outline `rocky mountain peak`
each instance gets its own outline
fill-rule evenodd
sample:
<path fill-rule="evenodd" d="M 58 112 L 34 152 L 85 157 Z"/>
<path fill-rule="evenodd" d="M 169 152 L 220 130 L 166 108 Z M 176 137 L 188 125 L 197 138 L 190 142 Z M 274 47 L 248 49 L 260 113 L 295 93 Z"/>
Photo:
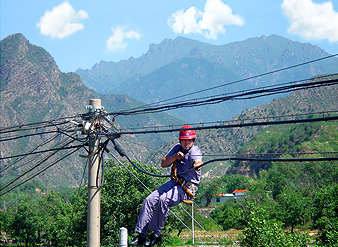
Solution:
<path fill-rule="evenodd" d="M 27 39 L 20 33 L 18 33 L 16 34 L 10 35 L 8 38 L 10 42 L 13 40 L 17 40 L 18 50 L 19 51 L 23 53 L 27 53 L 29 49 L 28 45 L 29 43 Z"/>

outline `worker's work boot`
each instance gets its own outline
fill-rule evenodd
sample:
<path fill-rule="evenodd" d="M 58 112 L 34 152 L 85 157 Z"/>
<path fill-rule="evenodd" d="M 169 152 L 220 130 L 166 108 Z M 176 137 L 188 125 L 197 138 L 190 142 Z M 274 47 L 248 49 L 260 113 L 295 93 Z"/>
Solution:
<path fill-rule="evenodd" d="M 135 246 L 142 245 L 144 244 L 146 240 L 146 236 L 142 234 L 139 234 L 138 236 L 134 238 L 135 239 L 130 242 L 128 242 L 128 246 Z"/>
<path fill-rule="evenodd" d="M 144 246 L 149 247 L 153 246 L 161 241 L 161 235 L 156 236 L 158 235 L 154 234 L 153 232 L 150 236 L 150 238 L 146 240 L 145 244 L 144 245 Z"/>

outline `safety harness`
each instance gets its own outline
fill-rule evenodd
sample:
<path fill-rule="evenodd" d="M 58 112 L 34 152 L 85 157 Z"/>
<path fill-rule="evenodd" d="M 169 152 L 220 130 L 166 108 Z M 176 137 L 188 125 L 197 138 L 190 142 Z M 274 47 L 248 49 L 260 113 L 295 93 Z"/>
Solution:
<path fill-rule="evenodd" d="M 197 186 L 181 177 L 181 178 L 177 176 L 177 163 L 176 161 L 172 164 L 171 171 L 171 179 L 176 182 L 178 182 L 187 195 L 191 198 L 195 197 L 194 196 L 194 194 L 197 190 Z M 192 204 L 193 202 L 192 200 L 184 199 L 183 202 L 186 203 Z M 191 189 L 191 190 L 187 187 L 188 185 Z"/>

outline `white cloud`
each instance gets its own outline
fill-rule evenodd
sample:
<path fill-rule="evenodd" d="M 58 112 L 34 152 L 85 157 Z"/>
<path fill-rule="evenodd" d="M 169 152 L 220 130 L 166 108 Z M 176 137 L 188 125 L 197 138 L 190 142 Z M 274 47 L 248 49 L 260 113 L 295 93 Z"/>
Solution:
<path fill-rule="evenodd" d="M 119 26 L 111 28 L 113 34 L 107 41 L 107 49 L 110 51 L 121 51 L 125 49 L 127 45 L 126 41 L 124 40 L 129 39 L 134 39 L 139 40 L 141 36 L 142 35 L 138 32 L 133 30 L 125 30 L 128 28 L 124 27 Z"/>
<path fill-rule="evenodd" d="M 210 39 L 217 39 L 218 34 L 225 34 L 225 30 L 224 26 L 228 25 L 236 25 L 241 26 L 244 24 L 244 20 L 241 16 L 233 14 L 230 6 L 224 3 L 220 0 L 207 0 L 204 7 L 204 11 L 199 10 L 193 6 L 188 9 L 184 12 L 184 10 L 179 10 L 172 14 L 167 23 L 172 29 L 176 33 L 185 33 L 183 34 L 195 33 L 202 34 L 205 38 Z"/>
<path fill-rule="evenodd" d="M 298 34 L 306 39 L 313 39 L 318 40 L 327 39 L 332 42 L 338 41 L 338 13 L 334 11 L 333 7 L 332 2 L 326 2 L 319 4 L 312 2 L 312 0 L 284 0 L 281 7 L 286 17 L 291 21 L 291 25 L 288 29 L 288 33 Z"/>
<path fill-rule="evenodd" d="M 89 16 L 87 12 L 83 10 L 75 11 L 71 5 L 67 2 L 63 2 L 63 3 L 53 8 L 52 11 L 46 11 L 44 15 L 40 18 L 40 22 L 36 24 L 40 30 L 41 34 L 52 37 L 53 38 L 57 38 L 62 39 L 80 30 L 84 30 L 84 25 L 80 21 L 88 18 Z"/>

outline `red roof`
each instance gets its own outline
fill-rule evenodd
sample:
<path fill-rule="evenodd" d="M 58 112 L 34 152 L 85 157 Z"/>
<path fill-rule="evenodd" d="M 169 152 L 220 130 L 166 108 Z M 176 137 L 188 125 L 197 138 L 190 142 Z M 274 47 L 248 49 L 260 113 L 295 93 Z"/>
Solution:
<path fill-rule="evenodd" d="M 231 193 L 247 192 L 249 190 L 243 189 L 241 190 L 235 190 Z"/>

